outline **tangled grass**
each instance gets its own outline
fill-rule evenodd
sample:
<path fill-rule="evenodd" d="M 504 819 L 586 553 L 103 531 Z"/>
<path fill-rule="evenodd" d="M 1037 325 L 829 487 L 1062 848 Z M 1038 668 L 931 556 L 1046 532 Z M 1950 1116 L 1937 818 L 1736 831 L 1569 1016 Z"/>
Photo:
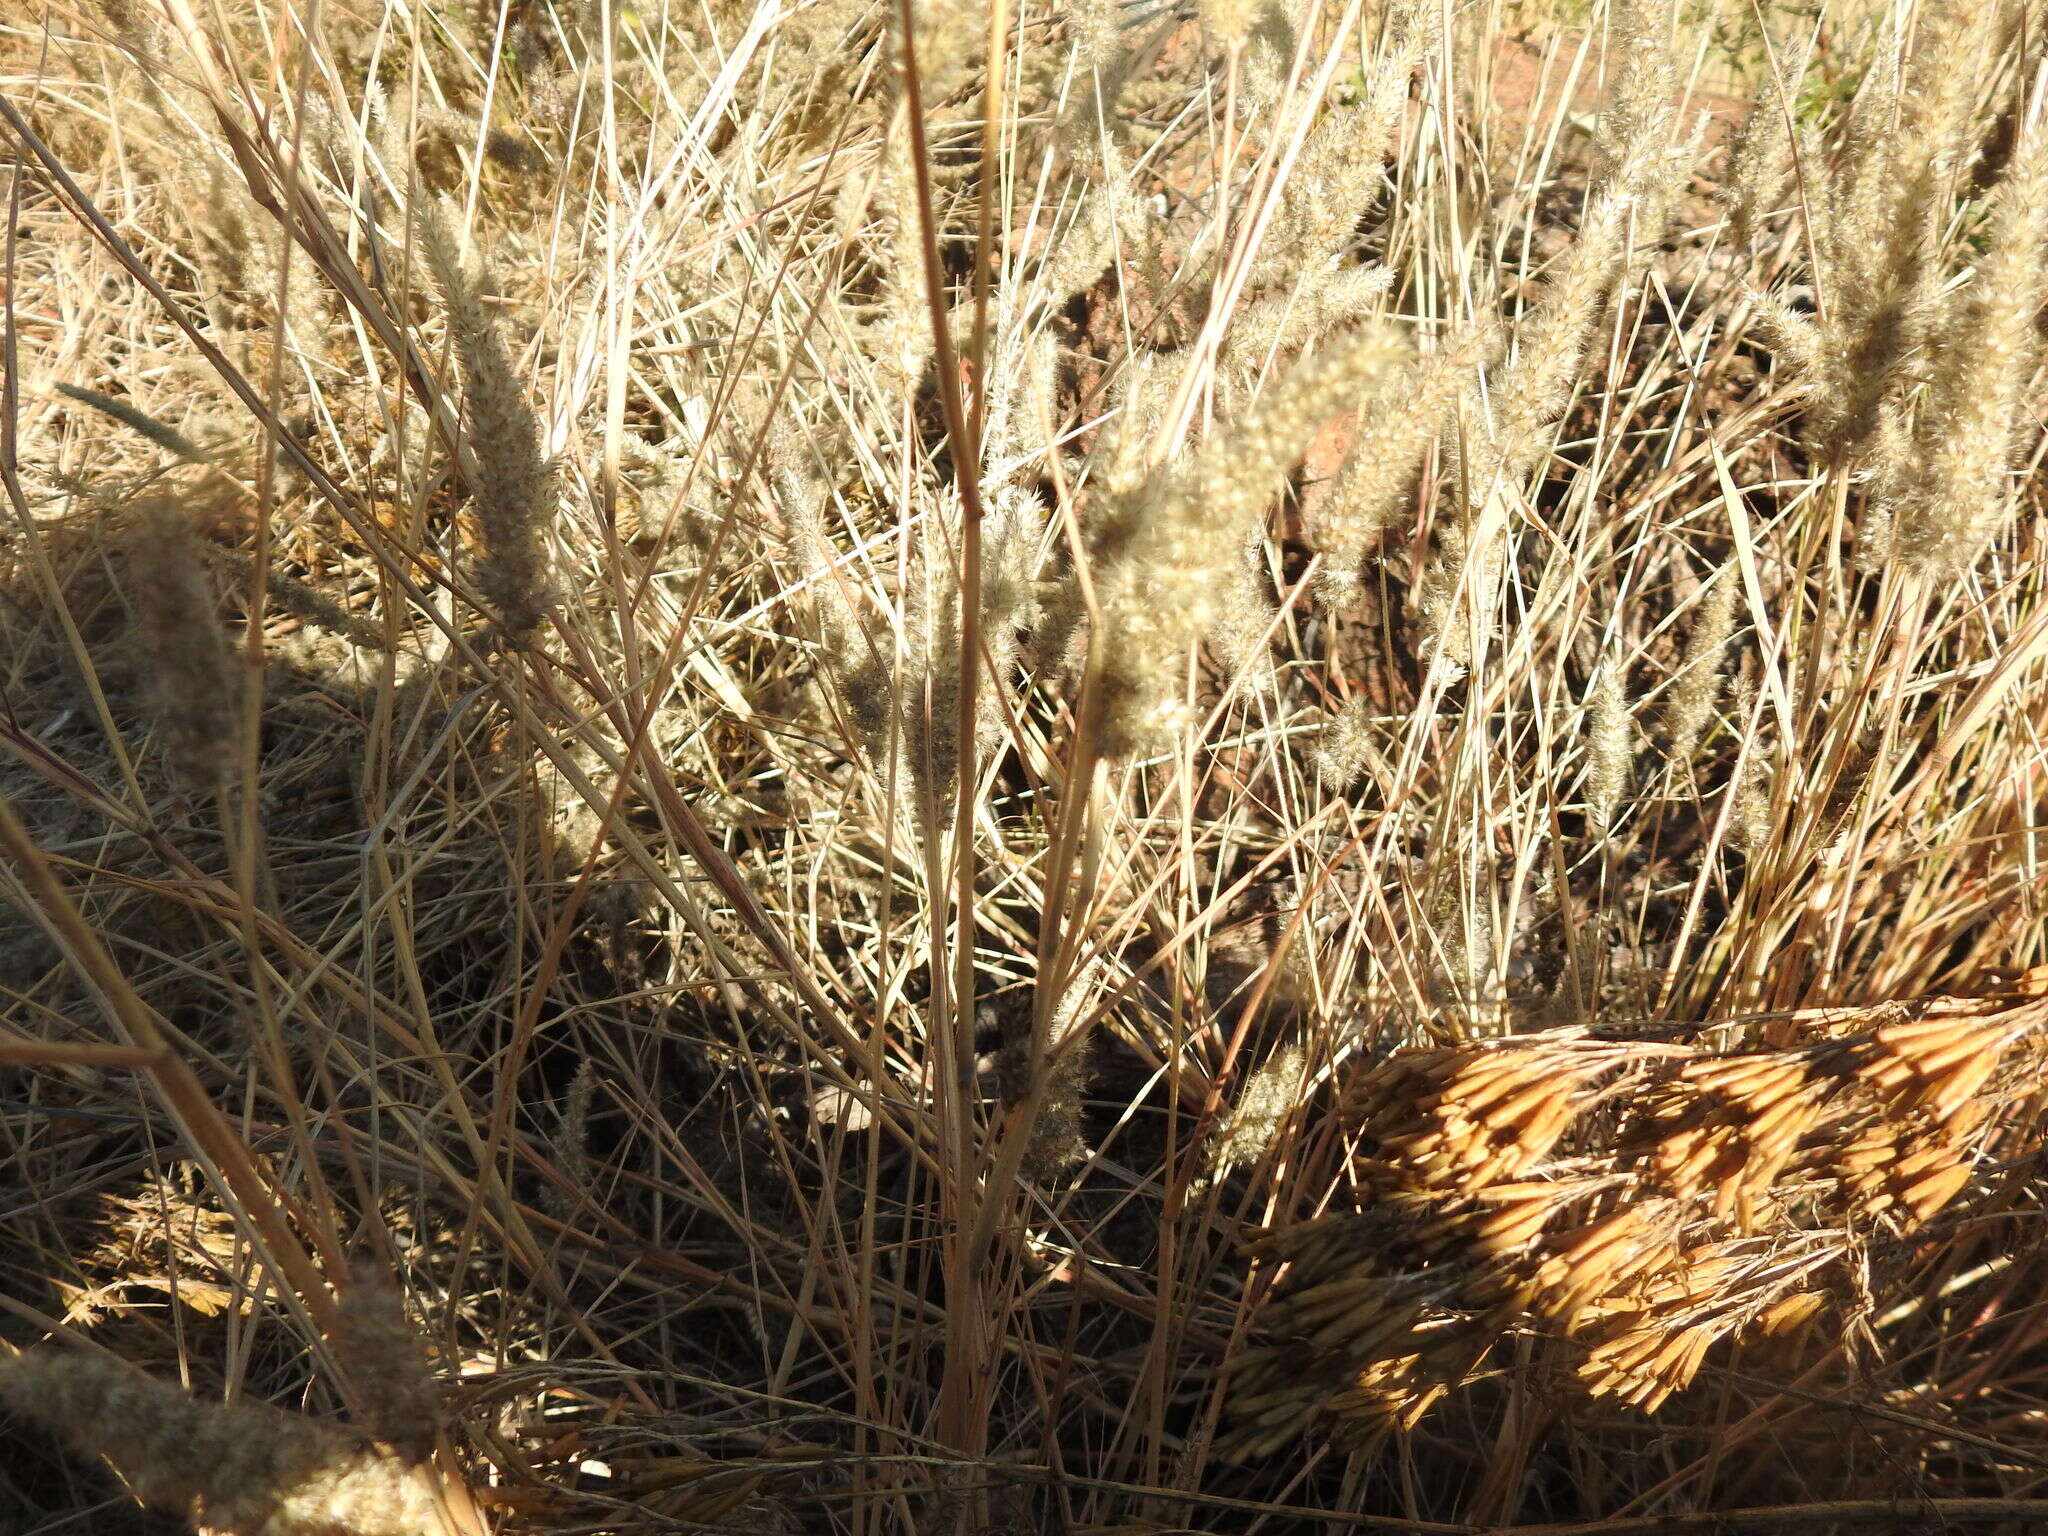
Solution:
<path fill-rule="evenodd" d="M 1752 8 L 1287 3 L 522 1 L 442 14 L 388 0 L 47 0 L 0 15 L 9 208 L 0 420 L 0 1128 L 11 1173 L 0 1214 L 0 1529 L 263 1532 L 1386 1531 L 2034 1530 L 2045 1520 L 2041 1166 L 2048 622 L 2039 410 L 2048 261 L 2048 52 L 2038 0 Z"/>

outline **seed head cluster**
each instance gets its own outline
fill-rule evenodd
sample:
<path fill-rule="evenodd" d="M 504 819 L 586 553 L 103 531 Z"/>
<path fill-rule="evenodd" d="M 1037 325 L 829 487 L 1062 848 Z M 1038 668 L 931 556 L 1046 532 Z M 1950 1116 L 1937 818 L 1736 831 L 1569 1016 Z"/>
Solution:
<path fill-rule="evenodd" d="M 1975 1145 L 2002 1105 L 2027 1094 L 2048 1017 L 2048 971 L 2037 971 L 1985 998 L 1936 997 L 1908 1008 L 1818 1011 L 1797 1021 L 1808 1043 L 1775 1050 L 1722 1050 L 1599 1039 L 1576 1027 L 1489 1043 L 1403 1052 L 1358 1077 L 1342 1104 L 1361 1146 L 1353 1167 L 1361 1208 L 1260 1234 L 1250 1251 L 1281 1271 L 1282 1297 L 1261 1314 L 1270 1341 L 1248 1356 L 1235 1379 L 1236 1453 L 1261 1456 L 1318 1422 L 1352 1446 L 1414 1423 L 1446 1394 L 1477 1377 L 1506 1340 L 1529 1333 L 1554 1343 L 1553 1367 L 1580 1392 L 1651 1412 L 1692 1383 L 1716 1345 L 1786 1331 L 1818 1310 L 1828 1285 L 1852 1285 L 1874 1232 L 1908 1232 L 1928 1224 L 1971 1183 Z"/>
<path fill-rule="evenodd" d="M 1268 388 L 1237 422 L 1219 429 L 1183 464 L 1162 466 L 1123 496 L 1114 497 L 1095 521 L 1094 549 L 1105 642 L 1114 637 L 1104 681 L 1104 748 L 1111 756 L 1128 756 L 1172 734 L 1188 713 L 1185 678 L 1192 646 L 1223 617 L 1246 533 L 1281 488 L 1282 477 L 1298 462 L 1316 428 L 1337 411 L 1367 404 L 1397 370 L 1405 350 L 1390 330 L 1371 327 L 1333 342 Z"/>
<path fill-rule="evenodd" d="M 1465 506 L 1440 532 L 1434 561 L 1418 587 L 1414 602 L 1433 652 L 1446 672 L 1462 670 L 1490 634 L 1506 568 L 1513 498 L 1548 452 L 1548 431 L 1568 407 L 1596 326 L 1619 288 L 1637 272 L 1661 238 L 1693 153 L 1693 134 L 1679 131 L 1677 76 L 1657 21 L 1643 5 L 1618 7 L 1613 81 L 1598 137 L 1602 164 L 1577 232 L 1531 309 L 1516 320 L 1509 359 L 1485 397 L 1469 392 L 1459 414 L 1470 445 L 1459 467 Z"/>

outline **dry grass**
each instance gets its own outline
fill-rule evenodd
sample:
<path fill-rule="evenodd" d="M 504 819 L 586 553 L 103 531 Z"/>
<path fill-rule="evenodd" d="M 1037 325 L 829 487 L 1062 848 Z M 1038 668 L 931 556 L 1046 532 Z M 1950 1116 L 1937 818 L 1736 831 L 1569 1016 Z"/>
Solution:
<path fill-rule="evenodd" d="M 2048 207 L 2048 57 L 2032 0 L 1766 9 L 1388 4 L 512 4 L 443 14 L 394 4 L 47 0 L 0 14 L 0 123 L 8 149 L 0 558 L 0 1274 L 0 1529 L 265 1531 L 1517 1530 L 1899 1529 L 1919 1520 L 2018 1534 L 2047 1520 L 2040 1164 L 2048 635 L 2040 417 Z"/>
<path fill-rule="evenodd" d="M 2037 970 L 2004 995 L 1865 1010 L 1821 1009 L 1789 1021 L 1814 1041 L 1792 1049 L 1720 1051 L 1591 1035 L 1581 1026 L 1488 1043 L 1403 1053 L 1363 1076 L 1341 1109 L 1362 1137 L 1353 1163 L 1362 1213 L 1330 1215 L 1258 1237 L 1254 1252 L 1289 1265 L 1290 1294 L 1262 1314 L 1266 1329 L 1289 1341 L 1253 1354 L 1239 1380 L 1240 1456 L 1269 1456 L 1327 1411 L 1355 1443 L 1416 1422 L 1443 1393 L 1481 1379 L 1490 1357 L 1532 1326 L 1539 1341 L 1562 1342 L 1576 1388 L 1654 1413 L 1695 1381 L 1711 1350 L 1728 1339 L 1767 1340 L 1775 1351 L 1827 1322 L 1869 1324 L 1860 1302 L 1870 1246 L 1909 1242 L 1946 1210 L 1992 1151 L 2012 1152 L 2010 1117 L 2040 1082 L 2039 1034 L 2048 1017 L 2048 970 Z M 1841 1348 L 1836 1337 L 1809 1341 L 1809 1355 Z"/>

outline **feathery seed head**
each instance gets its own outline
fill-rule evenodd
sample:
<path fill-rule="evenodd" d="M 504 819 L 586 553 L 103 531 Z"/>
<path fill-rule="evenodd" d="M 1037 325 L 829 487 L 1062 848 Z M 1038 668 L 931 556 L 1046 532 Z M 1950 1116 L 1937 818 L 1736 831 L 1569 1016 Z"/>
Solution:
<path fill-rule="evenodd" d="M 1243 42 L 1264 13 L 1271 9 L 1271 0 L 1201 0 L 1199 14 L 1204 34 L 1212 46 L 1227 49 L 1234 48 Z"/>
<path fill-rule="evenodd" d="M 1317 776 L 1324 790 L 1332 795 L 1343 794 L 1365 771 L 1385 769 L 1385 757 L 1376 739 L 1385 729 L 1376 723 L 1368 700 L 1361 697 L 1350 701 L 1330 721 L 1316 757 Z"/>
<path fill-rule="evenodd" d="M 881 258 L 883 313 L 875 327 L 875 355 L 883 370 L 884 397 L 901 400 L 914 394 L 933 356 L 935 341 L 930 300 L 927 293 L 918 185 L 911 138 L 900 118 L 892 121 L 884 143 L 876 197 L 883 212 L 885 255 Z"/>
<path fill-rule="evenodd" d="M 423 254 L 444 299 L 451 338 L 461 365 L 466 427 L 474 479 L 475 509 L 483 548 L 476 574 L 479 588 L 505 633 L 522 638 L 539 627 L 553 602 L 548 544 L 555 516 L 557 492 L 552 471 L 542 455 L 540 424 L 515 374 L 498 325 L 483 301 L 485 281 L 462 256 L 446 204 L 424 199 L 415 204 L 414 224 Z"/>
<path fill-rule="evenodd" d="M 1359 590 L 1359 568 L 1375 540 L 1399 518 L 1414 490 L 1418 467 L 1431 444 L 1441 438 L 1449 412 L 1498 344 L 1491 327 L 1477 327 L 1441 351 L 1409 364 L 1400 383 L 1360 416 L 1354 441 L 1314 519 L 1312 534 L 1326 561 L 1318 574 L 1316 593 L 1325 606 L 1337 608 L 1356 600 Z"/>
<path fill-rule="evenodd" d="M 379 1451 L 338 1427 L 264 1407 L 204 1403 L 104 1356 L 44 1349 L 0 1363 L 0 1397 L 17 1412 L 61 1433 L 81 1454 L 105 1457 L 141 1501 L 225 1536 L 443 1536 L 449 1527 L 429 1471 Z"/>
<path fill-rule="evenodd" d="M 1699 603 L 1678 671 L 1672 682 L 1663 715 L 1667 757 L 1675 766 L 1688 764 L 1711 719 L 1722 684 L 1721 655 L 1735 626 L 1740 579 L 1731 562 L 1709 578 Z"/>
<path fill-rule="evenodd" d="M 911 8 L 915 52 L 925 108 L 956 94 L 966 83 L 976 60 L 985 25 L 985 9 L 969 0 L 915 0 Z M 892 27 L 900 25 L 900 12 L 892 6 L 889 13 Z"/>
<path fill-rule="evenodd" d="M 1594 686 L 1589 712 L 1587 780 L 1587 811 L 1594 828 L 1608 829 L 1626 790 L 1634 752 L 1632 720 L 1619 666 L 1611 662 L 1602 667 Z"/>
<path fill-rule="evenodd" d="M 211 789 L 226 782 L 233 771 L 238 676 L 220 620 L 213 579 L 189 516 L 175 500 L 155 496 L 137 506 L 127 540 L 123 580 L 148 650 L 151 691 L 164 754 L 175 776 L 194 789 Z"/>
<path fill-rule="evenodd" d="M 431 1453 L 440 1420 L 440 1407 L 417 1334 L 406 1314 L 403 1289 L 381 1268 L 364 1259 L 355 1264 L 339 1298 L 334 1346 L 363 1405 L 365 1427 L 408 1459 L 422 1461 Z"/>
<path fill-rule="evenodd" d="M 1905 429 L 1890 423 L 1893 447 L 1880 458 L 1880 519 L 1889 536 L 1873 543 L 1865 558 L 1887 554 L 1910 570 L 1931 575 L 1958 573 L 1972 564 L 1996 531 L 2011 498 L 2011 471 L 2023 421 L 2026 392 L 2043 356 L 2037 319 L 2048 300 L 2048 100 L 2037 99 L 2028 113 L 2002 184 L 1993 198 L 1986 253 L 1969 286 L 1956 301 L 1935 347 L 1937 365 L 1914 414 L 1909 446 Z"/>
<path fill-rule="evenodd" d="M 1086 1094 L 1093 1080 L 1096 1062 L 1092 1040 L 1085 1038 L 1067 1038 L 1056 1047 L 1047 1066 L 1036 1118 L 1028 1131 L 1028 1139 L 1020 1170 L 1026 1178 L 1041 1182 L 1058 1178 L 1086 1158 L 1090 1151 L 1083 1132 Z"/>
<path fill-rule="evenodd" d="M 1105 672 L 1105 751 L 1124 756 L 1171 731 L 1185 718 L 1183 671 L 1190 646 L 1219 622 L 1246 538 L 1323 420 L 1349 403 L 1372 396 L 1403 352 L 1391 332 L 1377 326 L 1335 343 L 1316 356 L 1299 362 L 1231 425 L 1215 431 L 1185 464 L 1158 469 L 1132 491 L 1114 499 L 1095 529 L 1094 547 L 1105 632 L 1093 642 L 1108 647 Z"/>
<path fill-rule="evenodd" d="M 1288 1116 L 1299 1106 L 1306 1079 L 1306 1056 L 1300 1046 L 1291 1046 L 1276 1053 L 1246 1080 L 1230 1118 L 1216 1137 L 1212 1159 L 1215 1172 L 1220 1176 L 1259 1160 L 1274 1143 Z"/>

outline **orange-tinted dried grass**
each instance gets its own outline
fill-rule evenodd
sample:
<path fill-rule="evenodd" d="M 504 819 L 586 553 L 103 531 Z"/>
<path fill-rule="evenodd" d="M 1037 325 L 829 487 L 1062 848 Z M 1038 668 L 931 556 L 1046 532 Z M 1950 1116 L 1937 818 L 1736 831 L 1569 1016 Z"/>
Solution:
<path fill-rule="evenodd" d="M 1785 1022 L 1796 1043 L 1778 1049 L 1722 1051 L 1597 1039 L 1581 1028 L 1398 1055 L 1367 1072 L 1344 1101 L 1361 1134 L 1353 1173 L 1369 1209 L 1264 1232 L 1250 1244 L 1254 1256 L 1283 1270 L 1285 1293 L 1263 1316 L 1273 1338 L 1240 1367 L 1235 1452 L 1258 1455 L 1319 1418 L 1353 1446 L 1415 1423 L 1431 1404 L 1482 1372 L 1499 1341 L 1525 1331 L 1548 1343 L 1553 1377 L 1577 1392 L 1653 1412 L 1692 1384 L 1716 1346 L 1729 1339 L 1782 1339 L 1820 1316 L 1828 1273 L 1867 1263 L 1871 1236 L 1906 1236 L 1934 1219 L 1970 1185 L 1978 1152 L 1999 1123 L 1993 1109 L 2027 1092 L 2016 1046 L 2032 1054 L 2048 1016 L 2048 969 L 1986 995 L 1864 1010 L 1815 1010 Z"/>

